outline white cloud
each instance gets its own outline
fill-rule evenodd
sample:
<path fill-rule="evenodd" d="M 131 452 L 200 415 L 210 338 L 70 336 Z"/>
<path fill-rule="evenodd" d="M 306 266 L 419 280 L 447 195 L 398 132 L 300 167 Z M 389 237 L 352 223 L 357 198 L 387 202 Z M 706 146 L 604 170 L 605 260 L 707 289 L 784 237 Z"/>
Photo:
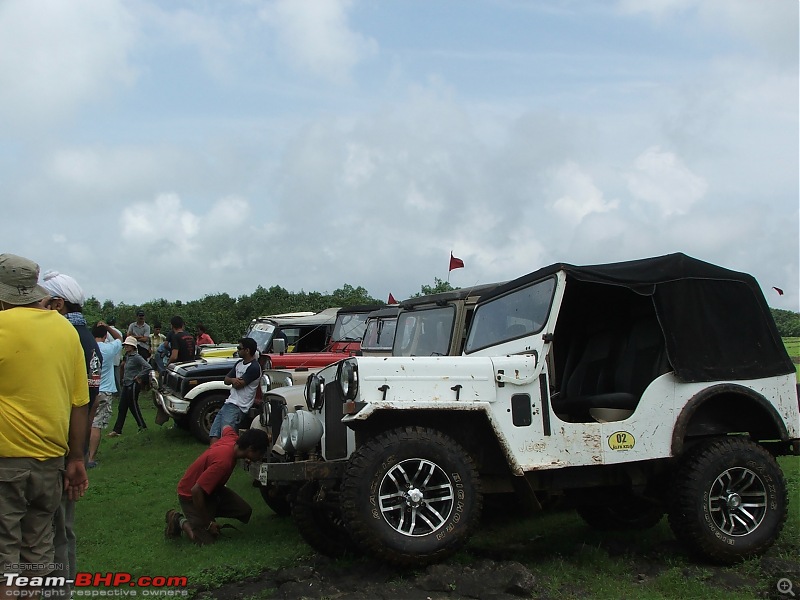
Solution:
<path fill-rule="evenodd" d="M 355 66 L 376 53 L 378 46 L 374 39 L 353 31 L 348 23 L 347 14 L 353 4 L 350 0 L 277 0 L 267 5 L 261 12 L 261 17 L 275 29 L 280 51 L 286 55 L 291 62 L 318 77 L 337 83 L 344 83 L 348 81 Z"/>
<path fill-rule="evenodd" d="M 553 178 L 552 185 L 559 196 L 553 204 L 554 211 L 566 220 L 574 224 L 580 222 L 583 218 L 592 213 L 602 213 L 614 210 L 619 207 L 619 201 L 615 199 L 610 201 L 605 200 L 602 191 L 597 188 L 589 175 L 581 171 L 580 167 L 572 161 L 556 169 Z"/>
<path fill-rule="evenodd" d="M 96 102 L 120 86 L 129 86 L 135 80 L 135 70 L 129 62 L 129 54 L 136 37 L 136 24 L 121 0 L 73 0 L 66 2 L 59 0 L 4 0 L 0 6 L 0 95 L 0 123 L 9 128 L 44 126 L 72 113 L 86 103 Z"/>
<path fill-rule="evenodd" d="M 168 254 L 180 261 L 197 248 L 197 236 L 200 229 L 200 218 L 188 210 L 183 208 L 180 197 L 173 192 L 160 195 L 149 203 L 137 203 L 123 209 L 120 224 L 123 239 L 130 243 L 150 248 L 161 248 Z M 158 214 L 158 226 L 154 225 L 151 215 Z"/>
<path fill-rule="evenodd" d="M 708 188 L 706 181 L 689 170 L 674 153 L 663 151 L 656 146 L 648 149 L 634 160 L 634 169 L 628 173 L 627 178 L 629 190 L 633 197 L 653 205 L 665 216 L 686 214 L 696 202 L 703 198 Z"/>
<path fill-rule="evenodd" d="M 732 36 L 748 40 L 754 48 L 763 52 L 772 59 L 797 66 L 798 4 L 795 0 L 768 0 L 764 2 L 749 0 L 619 0 L 618 7 L 622 13 L 631 15 L 646 14 L 659 21 L 679 18 L 717 33 L 721 30 L 726 30 Z"/>

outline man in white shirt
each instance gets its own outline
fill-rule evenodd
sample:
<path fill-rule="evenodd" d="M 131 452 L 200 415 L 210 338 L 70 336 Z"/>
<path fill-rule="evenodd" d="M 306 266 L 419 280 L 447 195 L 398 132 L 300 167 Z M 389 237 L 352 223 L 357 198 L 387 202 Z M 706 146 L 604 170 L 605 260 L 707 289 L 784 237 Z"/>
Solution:
<path fill-rule="evenodd" d="M 241 418 L 245 415 L 252 405 L 257 391 L 261 375 L 261 367 L 255 358 L 257 351 L 257 344 L 253 338 L 241 338 L 237 347 L 238 353 L 241 358 L 224 379 L 225 383 L 232 386 L 230 394 L 224 405 L 217 414 L 210 430 L 210 441 L 212 445 L 220 438 L 223 427 L 230 426 L 236 431 Z"/>

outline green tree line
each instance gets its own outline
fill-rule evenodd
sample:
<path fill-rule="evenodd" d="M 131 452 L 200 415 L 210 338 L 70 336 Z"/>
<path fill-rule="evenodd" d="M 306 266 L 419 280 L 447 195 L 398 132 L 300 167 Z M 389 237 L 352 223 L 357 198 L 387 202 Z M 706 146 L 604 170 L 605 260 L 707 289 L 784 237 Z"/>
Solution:
<path fill-rule="evenodd" d="M 800 337 L 800 313 L 792 311 L 780 309 L 771 309 L 772 314 L 779 332 L 782 337 Z"/>
<path fill-rule="evenodd" d="M 200 299 L 186 302 L 161 299 L 151 300 L 140 305 L 116 304 L 108 299 L 101 304 L 95 297 L 88 298 L 84 307 L 84 313 L 89 323 L 116 318 L 116 327 L 124 332 L 128 325 L 136 319 L 135 314 L 138 309 L 144 310 L 148 324 L 161 323 L 164 333 L 170 329 L 169 320 L 178 314 L 185 320 L 187 332 L 196 333 L 197 323 L 203 323 L 215 342 L 234 342 L 245 332 L 251 319 L 257 316 L 302 311 L 316 312 L 332 307 L 341 307 L 362 304 L 384 304 L 384 301 L 372 298 L 364 287 L 346 284 L 332 293 L 306 292 L 291 292 L 277 285 L 266 289 L 260 285 L 252 294 L 235 298 L 225 293 L 207 295 Z M 800 337 L 800 313 L 779 309 L 771 310 L 781 337 Z M 434 277 L 434 285 L 422 285 L 415 297 L 457 289 L 448 282 Z"/>
<path fill-rule="evenodd" d="M 385 304 L 371 297 L 365 288 L 346 285 L 330 293 L 308 292 L 290 292 L 278 285 L 266 289 L 260 285 L 252 294 L 235 298 L 226 293 L 207 295 L 200 299 L 186 302 L 179 300 L 154 299 L 140 305 L 118 304 L 106 299 L 102 304 L 94 297 L 89 298 L 84 305 L 83 312 L 88 322 L 92 324 L 100 320 L 115 319 L 117 328 L 124 332 L 130 323 L 136 320 L 136 312 L 140 309 L 145 312 L 147 322 L 151 327 L 158 322 L 162 325 L 162 334 L 170 329 L 170 319 L 177 314 L 184 319 L 187 331 L 197 334 L 197 323 L 202 323 L 215 342 L 234 342 L 245 332 L 250 321 L 256 316 L 303 311 L 317 312 L 332 307 L 341 307 L 362 304 Z"/>

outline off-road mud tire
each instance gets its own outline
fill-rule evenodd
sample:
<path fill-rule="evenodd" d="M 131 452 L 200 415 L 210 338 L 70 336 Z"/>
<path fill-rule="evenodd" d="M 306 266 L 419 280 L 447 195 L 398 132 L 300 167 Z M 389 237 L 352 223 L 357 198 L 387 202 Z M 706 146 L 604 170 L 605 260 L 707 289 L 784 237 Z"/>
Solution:
<path fill-rule="evenodd" d="M 317 481 L 310 481 L 303 484 L 294 496 L 291 508 L 292 517 L 304 541 L 316 551 L 332 558 L 340 558 L 356 553 L 356 547 L 343 523 L 340 508 L 340 498 L 337 484 L 328 484 Z"/>
<path fill-rule="evenodd" d="M 206 444 L 210 443 L 210 429 L 216 415 L 226 400 L 226 396 L 221 394 L 209 394 L 193 402 L 190 409 L 189 428 L 192 434 L 200 441 Z"/>
<path fill-rule="evenodd" d="M 675 536 L 696 556 L 718 564 L 732 564 L 764 553 L 775 541 L 783 528 L 788 512 L 788 497 L 785 479 L 774 457 L 762 447 L 745 437 L 738 436 L 718 439 L 702 443 L 691 449 L 679 463 L 674 475 L 673 492 L 669 514 L 669 522 Z M 763 506 L 735 508 L 738 501 L 743 503 Z M 722 521 L 723 517 L 731 514 L 742 520 Z M 721 494 L 726 494 L 728 501 L 719 500 Z M 742 510 L 753 514 L 752 520 Z"/>
<path fill-rule="evenodd" d="M 267 485 L 258 485 L 262 498 L 267 505 L 277 516 L 284 517 L 291 516 L 292 512 L 290 497 L 293 491 L 293 486 L 289 485 L 281 485 L 273 483 L 267 483 Z"/>
<path fill-rule="evenodd" d="M 435 429 L 411 426 L 389 430 L 378 435 L 361 446 L 349 459 L 342 485 L 342 514 L 351 536 L 364 552 L 398 566 L 417 567 L 440 561 L 454 553 L 468 540 L 478 523 L 482 506 L 482 496 L 479 477 L 474 462 L 464 448 L 448 436 Z M 407 491 L 402 498 L 391 493 Z M 417 518 L 424 515 L 431 523 Z M 401 477 L 408 478 L 399 486 Z M 417 509 L 411 508 L 416 498 Z"/>

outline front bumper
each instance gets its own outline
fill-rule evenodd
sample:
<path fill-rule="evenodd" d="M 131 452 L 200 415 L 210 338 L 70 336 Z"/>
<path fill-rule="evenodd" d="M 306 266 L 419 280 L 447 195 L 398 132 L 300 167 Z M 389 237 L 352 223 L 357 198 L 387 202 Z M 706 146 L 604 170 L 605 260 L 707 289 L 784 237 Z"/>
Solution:
<path fill-rule="evenodd" d="M 264 486 L 269 482 L 276 483 L 282 483 L 328 479 L 340 479 L 343 475 L 347 462 L 345 458 L 331 461 L 304 461 L 280 463 L 256 462 L 251 462 L 247 467 L 250 477 Z"/>
<path fill-rule="evenodd" d="M 184 416 L 188 414 L 190 406 L 190 402 L 182 399 L 174 395 L 168 390 L 154 390 L 154 404 L 164 410 L 170 417 L 174 418 Z"/>

